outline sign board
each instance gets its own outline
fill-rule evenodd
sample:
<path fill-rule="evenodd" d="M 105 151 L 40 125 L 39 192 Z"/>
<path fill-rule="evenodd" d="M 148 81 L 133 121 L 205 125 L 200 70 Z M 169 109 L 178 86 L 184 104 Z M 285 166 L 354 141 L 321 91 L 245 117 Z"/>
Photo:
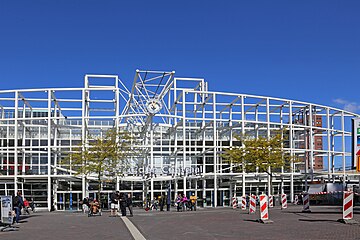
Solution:
<path fill-rule="evenodd" d="M 13 223 L 12 206 L 12 196 L 0 196 L 0 211 L 1 217 L 0 219 L 2 224 L 7 224 L 11 225 Z"/>
<path fill-rule="evenodd" d="M 353 121 L 353 125 L 352 134 L 353 136 L 352 141 L 353 145 L 352 154 L 353 159 L 352 160 L 354 169 L 355 167 L 358 173 L 359 171 L 360 173 L 360 118 L 354 118 Z"/>

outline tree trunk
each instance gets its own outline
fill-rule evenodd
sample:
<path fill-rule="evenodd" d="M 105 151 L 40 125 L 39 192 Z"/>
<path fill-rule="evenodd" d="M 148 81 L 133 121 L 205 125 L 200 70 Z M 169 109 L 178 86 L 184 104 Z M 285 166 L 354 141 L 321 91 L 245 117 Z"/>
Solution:
<path fill-rule="evenodd" d="M 98 195 L 97 199 L 99 203 L 100 207 L 101 205 L 101 199 L 100 195 L 101 191 L 101 172 L 99 172 L 98 175 Z"/>

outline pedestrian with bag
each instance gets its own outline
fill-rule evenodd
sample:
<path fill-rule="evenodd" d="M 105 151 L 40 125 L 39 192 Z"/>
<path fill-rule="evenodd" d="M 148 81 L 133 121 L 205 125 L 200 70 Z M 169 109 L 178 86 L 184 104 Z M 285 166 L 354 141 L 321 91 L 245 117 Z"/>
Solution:
<path fill-rule="evenodd" d="M 16 196 L 13 199 L 13 210 L 14 210 L 16 215 L 15 220 L 15 221 L 18 225 L 19 221 L 22 207 L 24 207 L 24 204 L 23 199 L 21 195 L 21 191 L 18 191 Z"/>

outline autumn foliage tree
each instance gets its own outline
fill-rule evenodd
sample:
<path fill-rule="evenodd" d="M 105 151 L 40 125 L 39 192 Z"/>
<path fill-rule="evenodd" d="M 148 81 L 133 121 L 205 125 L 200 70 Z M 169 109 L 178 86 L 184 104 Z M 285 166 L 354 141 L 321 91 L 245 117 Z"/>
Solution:
<path fill-rule="evenodd" d="M 128 132 L 120 131 L 114 128 L 107 131 L 104 136 L 91 139 L 89 139 L 73 149 L 63 161 L 70 165 L 72 169 L 76 171 L 76 175 L 82 175 L 86 177 L 96 177 L 98 182 L 98 195 L 97 199 L 100 201 L 101 182 L 103 177 L 114 177 L 123 174 L 129 166 L 129 160 L 134 151 L 134 150 L 131 146 L 132 139 Z"/>
<path fill-rule="evenodd" d="M 272 177 L 274 172 L 280 172 L 282 168 L 285 169 L 291 169 L 291 163 L 297 159 L 290 155 L 290 152 L 284 149 L 284 142 L 285 140 L 281 132 L 269 138 L 260 136 L 256 138 L 247 136 L 243 137 L 236 137 L 241 143 L 241 145 L 226 149 L 222 155 L 223 159 L 233 165 L 238 167 L 234 168 L 241 172 L 243 171 L 248 172 L 257 172 L 261 173 L 264 172 L 269 174 L 272 182 Z"/>

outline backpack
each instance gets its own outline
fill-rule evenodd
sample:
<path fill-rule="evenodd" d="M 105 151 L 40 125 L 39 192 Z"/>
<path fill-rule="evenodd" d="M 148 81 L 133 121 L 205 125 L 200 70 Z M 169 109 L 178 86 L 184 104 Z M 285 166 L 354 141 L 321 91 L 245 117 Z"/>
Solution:
<path fill-rule="evenodd" d="M 20 205 L 20 201 L 19 196 L 15 196 L 14 201 L 14 206 L 12 207 L 18 207 Z"/>

